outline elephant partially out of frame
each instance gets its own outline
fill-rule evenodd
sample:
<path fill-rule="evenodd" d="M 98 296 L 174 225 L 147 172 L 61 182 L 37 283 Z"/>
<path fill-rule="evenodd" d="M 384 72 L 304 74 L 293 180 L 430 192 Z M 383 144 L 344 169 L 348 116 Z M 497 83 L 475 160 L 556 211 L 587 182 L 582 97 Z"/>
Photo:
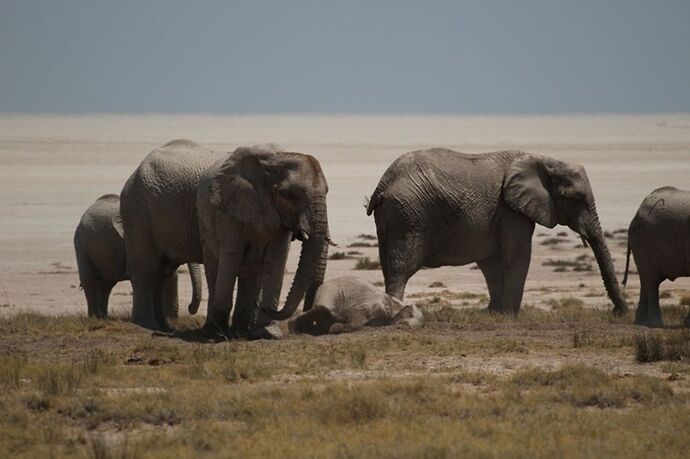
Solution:
<path fill-rule="evenodd" d="M 690 192 L 672 187 L 663 187 L 653 191 L 644 199 L 629 226 L 628 233 L 628 247 L 623 285 L 627 284 L 630 256 L 632 252 L 640 279 L 640 295 L 635 320 L 635 324 L 657 327 L 664 325 L 659 304 L 659 285 L 665 280 L 674 280 L 679 277 L 690 276 Z M 686 327 L 690 327 L 690 313 L 683 322 Z"/>
<path fill-rule="evenodd" d="M 122 192 L 121 211 L 134 294 L 132 315 L 135 322 L 154 329 L 170 329 L 161 300 L 168 277 L 181 263 L 204 262 L 209 294 L 208 314 L 203 330 L 208 334 L 244 333 L 266 323 L 271 319 L 283 320 L 291 316 L 304 297 L 307 310 L 324 276 L 329 239 L 326 204 L 327 183 L 317 160 L 309 155 L 279 151 L 273 147 L 240 147 L 232 153 L 215 153 L 189 140 L 175 140 L 150 153 L 127 181 Z M 283 310 L 277 311 L 289 246 L 292 236 L 302 241 L 300 261 Z M 227 330 L 236 278 L 239 282 L 232 330 Z"/>
<path fill-rule="evenodd" d="M 116 283 L 125 280 L 129 280 L 126 263 L 125 247 L 119 211 L 120 199 L 117 195 L 109 194 L 100 197 L 83 213 L 74 235 L 74 243 L 81 286 L 85 293 L 89 316 L 102 318 L 107 317 L 110 292 Z M 192 284 L 192 300 L 188 307 L 190 313 L 195 313 L 201 301 L 201 267 L 191 262 L 188 266 Z M 174 273 L 170 278 L 171 285 L 168 290 L 169 295 L 165 298 L 164 307 L 168 318 L 176 318 L 178 313 L 177 277 Z"/>
<path fill-rule="evenodd" d="M 422 325 L 423 319 L 421 311 L 414 305 L 405 305 L 397 299 L 377 289 L 370 283 L 351 276 L 346 276 L 326 281 L 317 290 L 312 308 L 292 318 L 288 324 L 290 331 L 294 333 L 304 333 L 313 335 L 336 334 L 356 331 L 366 326 L 376 327 L 397 324 L 412 326 Z"/>
<path fill-rule="evenodd" d="M 477 262 L 486 280 L 490 298 L 488 310 L 514 314 L 519 312 L 531 256 L 531 241 L 535 223 L 551 228 L 558 224 L 567 225 L 592 247 L 609 297 L 613 303 L 615 313 L 623 313 L 628 309 L 616 279 L 615 270 L 599 222 L 593 194 L 583 166 L 519 151 L 505 151 L 481 154 L 465 154 L 446 149 L 436 148 L 403 154 L 385 172 L 369 201 L 367 214 L 374 213 L 379 243 L 379 252 L 387 292 L 402 301 L 407 280 L 422 267 L 454 266 Z"/>

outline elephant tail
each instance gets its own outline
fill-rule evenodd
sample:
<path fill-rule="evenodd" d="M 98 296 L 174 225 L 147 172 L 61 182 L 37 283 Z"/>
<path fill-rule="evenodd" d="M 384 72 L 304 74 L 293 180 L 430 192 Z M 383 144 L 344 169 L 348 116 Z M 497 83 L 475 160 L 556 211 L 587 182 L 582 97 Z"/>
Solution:
<path fill-rule="evenodd" d="M 624 276 L 622 283 L 623 287 L 625 287 L 627 283 L 629 270 L 630 259 L 631 249 L 630 243 L 630 239 L 628 236 L 627 249 L 626 258 L 626 262 Z"/>
<path fill-rule="evenodd" d="M 365 202 L 366 212 L 369 217 L 380 203 L 381 203 L 382 199 L 382 194 L 385 189 L 387 185 L 384 180 L 384 178 L 382 178 L 371 197 L 368 200 L 368 202 Z"/>

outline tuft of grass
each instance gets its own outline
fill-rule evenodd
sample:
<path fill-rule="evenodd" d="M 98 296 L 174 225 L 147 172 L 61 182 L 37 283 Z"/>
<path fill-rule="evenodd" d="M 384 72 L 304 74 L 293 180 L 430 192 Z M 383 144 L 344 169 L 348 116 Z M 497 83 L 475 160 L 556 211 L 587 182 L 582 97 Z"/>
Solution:
<path fill-rule="evenodd" d="M 7 389 L 15 389 L 19 387 L 22 373 L 26 364 L 26 358 L 19 356 L 0 356 L 0 387 L 3 387 Z"/>
<path fill-rule="evenodd" d="M 653 333 L 643 333 L 636 336 L 634 341 L 636 360 L 641 363 L 660 361 L 682 361 L 690 359 L 690 330 L 684 330 Z"/>
<path fill-rule="evenodd" d="M 671 399 L 673 392 L 667 383 L 651 377 L 639 377 L 634 380 L 612 376 L 599 369 L 580 364 L 567 365 L 556 371 L 550 371 L 535 368 L 519 371 L 509 381 L 520 390 L 533 390 L 537 388 L 549 388 L 547 392 L 552 400 L 577 407 L 622 408 L 631 403 L 648 403 Z"/>
<path fill-rule="evenodd" d="M 584 307 L 584 302 L 578 298 L 572 297 L 564 297 L 557 300 L 555 299 L 551 299 L 546 302 L 553 310 L 566 309 L 580 309 Z"/>
<path fill-rule="evenodd" d="M 346 252 L 341 252 L 338 251 L 328 256 L 329 261 L 330 260 L 339 260 L 352 259 L 356 257 L 350 255 Z"/>
<path fill-rule="evenodd" d="M 47 366 L 41 369 L 36 378 L 36 387 L 46 396 L 74 395 L 79 387 L 81 383 L 84 373 L 84 367 L 73 364 L 68 365 L 61 365 Z"/>
<path fill-rule="evenodd" d="M 559 244 L 568 242 L 568 240 L 563 238 L 557 237 L 552 237 L 544 239 L 540 243 L 540 245 L 547 246 L 554 246 Z"/>
<path fill-rule="evenodd" d="M 549 259 L 542 263 L 543 266 L 555 267 L 554 272 L 567 272 L 569 267 L 573 272 L 586 272 L 593 271 L 593 264 L 589 261 L 591 260 L 590 256 L 586 254 L 582 254 L 573 260 Z"/>
<path fill-rule="evenodd" d="M 690 306 L 690 295 L 682 295 L 679 301 L 679 305 L 684 306 Z"/>
<path fill-rule="evenodd" d="M 375 270 L 380 269 L 381 266 L 379 260 L 371 260 L 368 256 L 363 258 L 359 259 L 355 265 L 354 270 Z"/>
<path fill-rule="evenodd" d="M 672 295 L 670 291 L 662 291 L 661 293 L 660 291 L 659 298 L 662 299 L 667 299 L 672 297 Z"/>
<path fill-rule="evenodd" d="M 366 367 L 367 359 L 367 352 L 365 348 L 361 347 L 353 349 L 350 353 L 350 359 L 353 367 L 358 369 L 362 369 Z"/>
<path fill-rule="evenodd" d="M 357 236 L 358 239 L 367 240 L 377 240 L 377 238 L 375 235 L 367 234 L 362 233 Z"/>
<path fill-rule="evenodd" d="M 386 284 L 382 281 L 377 281 L 370 283 L 375 286 L 380 287 L 384 286 Z"/>
<path fill-rule="evenodd" d="M 354 242 L 347 245 L 347 248 L 367 248 L 378 247 L 378 243 L 358 242 Z"/>
<path fill-rule="evenodd" d="M 446 288 L 446 286 L 443 282 L 439 281 L 433 281 L 429 286 L 429 288 Z"/>

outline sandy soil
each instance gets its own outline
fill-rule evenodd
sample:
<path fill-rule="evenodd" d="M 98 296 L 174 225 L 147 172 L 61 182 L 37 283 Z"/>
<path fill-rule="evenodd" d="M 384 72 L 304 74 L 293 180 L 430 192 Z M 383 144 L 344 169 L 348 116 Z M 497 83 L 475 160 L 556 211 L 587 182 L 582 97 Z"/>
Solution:
<path fill-rule="evenodd" d="M 373 220 L 365 215 L 362 202 L 370 194 L 387 165 L 402 153 L 427 146 L 441 145 L 467 152 L 479 152 L 507 148 L 518 148 L 581 163 L 587 168 L 604 228 L 610 231 L 626 227 L 642 198 L 655 187 L 667 185 L 690 188 L 690 115 L 518 117 L 245 116 L 42 116 L 0 115 L 0 316 L 30 310 L 53 314 L 85 312 L 85 301 L 79 287 L 72 245 L 72 233 L 83 210 L 100 195 L 119 191 L 127 177 L 148 151 L 174 138 L 188 137 L 206 143 L 216 149 L 229 150 L 240 144 L 275 142 L 293 150 L 313 153 L 320 159 L 330 184 L 329 209 L 332 236 L 341 246 L 333 251 L 356 250 L 372 258 L 379 257 L 375 248 L 348 248 L 360 234 L 375 234 Z M 592 255 L 567 228 L 536 229 L 534 251 L 524 302 L 543 307 L 549 299 L 576 295 L 595 307 L 607 304 L 595 264 L 592 272 L 554 272 L 554 267 L 542 265 L 548 260 L 573 260 L 581 254 Z M 408 294 L 435 294 L 440 291 L 486 293 L 482 273 L 467 266 L 422 270 L 408 283 Z M 327 277 L 355 274 L 374 282 L 383 280 L 380 271 L 353 271 L 355 260 L 330 261 Z M 111 303 L 113 311 L 127 311 L 131 298 L 128 283 L 120 283 L 113 292 Z M 608 240 L 618 270 L 624 269 L 624 232 Z M 664 302 L 677 303 L 679 294 L 690 287 L 690 278 L 661 287 L 674 293 Z M 566 235 L 558 245 L 541 245 L 542 241 L 563 231 Z M 186 277 L 181 277 L 182 300 L 190 298 L 190 287 Z M 289 262 L 288 277 L 294 272 L 298 247 L 295 243 Z M 627 288 L 631 298 L 637 297 L 638 284 L 635 275 Z M 433 281 L 441 281 L 446 288 L 429 288 Z M 462 306 L 463 300 L 457 299 L 450 302 Z"/>

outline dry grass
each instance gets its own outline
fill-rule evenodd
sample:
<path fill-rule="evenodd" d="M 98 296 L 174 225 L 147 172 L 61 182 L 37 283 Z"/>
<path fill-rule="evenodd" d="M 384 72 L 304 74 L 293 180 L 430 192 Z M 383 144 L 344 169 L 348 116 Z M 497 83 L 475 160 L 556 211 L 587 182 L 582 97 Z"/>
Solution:
<path fill-rule="evenodd" d="M 690 330 L 680 330 L 678 331 L 669 331 L 665 333 L 643 333 L 636 336 L 635 341 L 636 358 L 639 363 L 660 361 L 664 360 L 671 361 L 687 361 L 690 357 Z"/>
<path fill-rule="evenodd" d="M 662 364 L 635 365 L 632 315 L 616 319 L 607 312 L 568 306 L 550 312 L 526 306 L 517 318 L 489 314 L 475 308 L 461 309 L 428 305 L 422 306 L 429 323 L 421 329 L 381 329 L 321 338 L 298 336 L 279 341 L 198 343 L 154 336 L 122 320 L 98 321 L 86 318 L 22 315 L 0 320 L 0 452 L 0 457 L 220 457 L 235 456 L 326 457 L 461 457 L 646 456 L 649 452 L 670 457 L 683 457 L 687 450 L 684 434 L 690 426 L 688 384 L 682 375 L 690 374 L 688 362 L 673 361 L 673 381 L 631 370 L 608 370 L 611 364 L 595 364 L 606 358 L 643 369 Z M 182 320 L 181 326 L 194 327 L 199 318 Z M 579 356 L 588 364 L 562 364 Z M 544 355 L 554 355 L 552 363 L 544 364 Z"/>
<path fill-rule="evenodd" d="M 353 269 L 358 270 L 377 270 L 381 268 L 380 262 L 377 260 L 373 260 L 368 257 L 364 257 L 359 259 L 356 263 Z"/>

